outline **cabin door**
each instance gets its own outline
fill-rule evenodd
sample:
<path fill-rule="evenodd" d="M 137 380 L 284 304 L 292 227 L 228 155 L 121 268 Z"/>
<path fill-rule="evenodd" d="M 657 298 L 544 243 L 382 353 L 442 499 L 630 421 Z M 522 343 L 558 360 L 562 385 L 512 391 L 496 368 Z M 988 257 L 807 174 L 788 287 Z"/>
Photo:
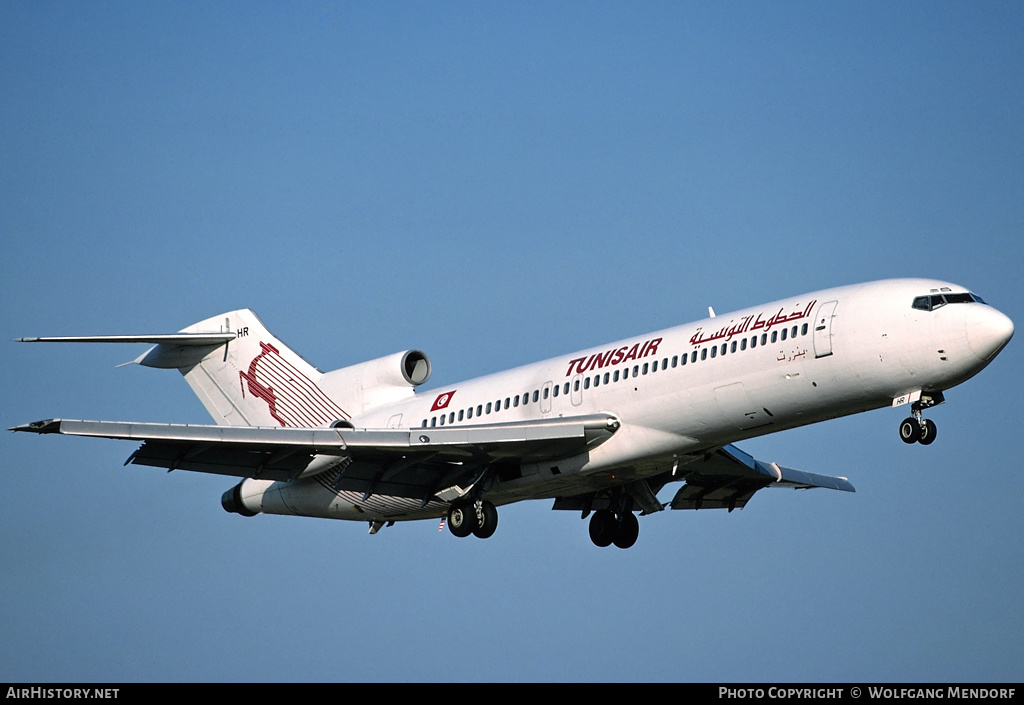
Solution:
<path fill-rule="evenodd" d="M 835 310 L 839 301 L 831 301 L 823 303 L 819 306 L 815 319 L 814 325 L 813 340 L 816 359 L 827 356 L 832 355 L 832 323 Z"/>

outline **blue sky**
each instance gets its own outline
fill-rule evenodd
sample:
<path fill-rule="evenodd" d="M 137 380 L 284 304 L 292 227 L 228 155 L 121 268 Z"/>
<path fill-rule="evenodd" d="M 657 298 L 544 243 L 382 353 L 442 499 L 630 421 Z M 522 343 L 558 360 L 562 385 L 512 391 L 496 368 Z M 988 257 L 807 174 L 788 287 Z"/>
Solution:
<path fill-rule="evenodd" d="M 1020 277 L 1024 254 L 1024 6 L 1015 2 L 981 3 L 64 3 L 7 1 L 0 6 L 0 303 L 0 340 L 37 335 L 168 332 L 232 308 L 252 307 L 276 335 L 325 371 L 412 347 L 426 351 L 435 366 L 430 388 L 703 317 L 828 286 L 899 276 L 936 276 L 968 286 L 1022 325 Z M 640 540 L 630 551 L 594 548 L 578 515 L 536 501 L 503 508 L 498 532 L 489 540 L 457 540 L 431 522 L 399 524 L 368 537 L 364 524 L 269 516 L 243 520 L 218 506 L 231 479 L 121 465 L 135 446 L 110 441 L 3 434 L 0 445 L 6 502 L 0 516 L 0 681 L 568 680 L 715 681 L 1021 681 L 1024 661 L 1024 521 L 1020 510 L 1021 344 L 1014 340 L 992 365 L 931 413 L 940 431 L 934 446 L 903 446 L 895 432 L 903 411 L 882 410 L 745 442 L 748 453 L 809 471 L 849 476 L 858 493 L 764 491 L 740 512 L 665 512 L 641 519 Z M 31 346 L 0 342 L 4 427 L 53 416 L 208 423 L 206 413 L 177 373 L 116 365 L 143 351 L 130 346 Z"/>

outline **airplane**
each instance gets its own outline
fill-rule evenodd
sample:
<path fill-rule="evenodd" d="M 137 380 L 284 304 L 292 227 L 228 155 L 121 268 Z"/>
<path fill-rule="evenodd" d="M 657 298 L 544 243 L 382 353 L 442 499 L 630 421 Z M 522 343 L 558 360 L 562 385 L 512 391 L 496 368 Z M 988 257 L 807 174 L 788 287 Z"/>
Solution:
<path fill-rule="evenodd" d="M 903 442 L 929 445 L 936 439 L 936 426 L 923 412 L 944 400 L 944 392 L 978 374 L 1008 343 L 1014 332 L 1012 320 L 960 285 L 927 279 L 893 279 L 818 291 L 718 316 L 650 333 L 425 392 L 418 389 L 430 378 L 431 362 L 424 352 L 409 350 L 328 372 L 319 371 L 273 336 L 250 309 L 216 315 L 173 334 L 23 338 L 20 342 L 149 343 L 152 347 L 132 362 L 148 367 L 179 370 L 217 424 L 210 425 L 53 419 L 17 426 L 12 431 L 100 437 L 142 442 L 125 463 L 242 477 L 221 499 L 224 510 L 242 515 L 277 514 L 366 521 L 371 534 L 398 521 L 438 518 L 457 537 L 494 535 L 500 506 L 527 499 L 553 499 L 553 509 L 579 511 L 595 545 L 628 548 L 637 541 L 640 516 L 667 509 L 742 509 L 756 492 L 767 487 L 855 491 L 848 479 L 806 472 L 753 458 L 733 444 L 745 439 L 888 406 L 910 406 L 898 429 Z M 682 485 L 664 504 L 657 494 L 674 482 Z"/>

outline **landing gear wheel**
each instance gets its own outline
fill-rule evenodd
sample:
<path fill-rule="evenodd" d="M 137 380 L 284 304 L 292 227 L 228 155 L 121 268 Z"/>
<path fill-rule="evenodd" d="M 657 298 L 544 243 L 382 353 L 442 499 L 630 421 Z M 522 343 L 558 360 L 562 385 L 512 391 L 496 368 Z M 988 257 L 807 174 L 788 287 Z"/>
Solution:
<path fill-rule="evenodd" d="M 910 417 L 901 422 L 899 429 L 899 434 L 901 439 L 904 443 L 911 444 L 917 442 L 921 436 L 921 426 L 915 418 Z"/>
<path fill-rule="evenodd" d="M 919 431 L 918 442 L 924 445 L 930 445 L 935 439 L 937 431 L 935 423 L 929 419 L 926 419 L 919 427 Z"/>
<path fill-rule="evenodd" d="M 498 514 L 496 509 L 492 503 L 487 501 L 481 501 L 479 513 L 476 517 L 477 521 L 477 526 L 472 529 L 472 533 L 478 538 L 485 539 L 493 535 L 496 529 L 498 518 Z"/>
<path fill-rule="evenodd" d="M 624 516 L 618 524 L 618 529 L 613 541 L 618 548 L 625 549 L 629 548 L 634 545 L 638 537 L 639 529 L 639 523 L 637 517 L 631 511 Z"/>
<path fill-rule="evenodd" d="M 616 536 L 618 528 L 617 522 L 612 512 L 606 509 L 596 511 L 592 517 L 589 526 L 589 532 L 592 542 L 599 547 L 606 547 L 610 545 Z"/>
<path fill-rule="evenodd" d="M 448 526 L 451 533 L 455 536 L 461 538 L 469 536 L 477 527 L 477 520 L 476 513 L 472 504 L 455 504 L 449 509 L 448 516 Z"/>

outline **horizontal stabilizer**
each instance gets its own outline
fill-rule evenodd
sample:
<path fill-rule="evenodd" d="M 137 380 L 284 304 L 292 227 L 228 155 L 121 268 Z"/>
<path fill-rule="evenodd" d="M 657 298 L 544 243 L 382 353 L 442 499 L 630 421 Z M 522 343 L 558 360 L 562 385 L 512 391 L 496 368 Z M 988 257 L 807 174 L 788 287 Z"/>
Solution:
<path fill-rule="evenodd" d="M 140 343 L 161 344 L 183 346 L 213 346 L 222 344 L 235 339 L 237 334 L 231 332 L 211 333 L 181 333 L 137 335 L 70 336 L 18 338 L 15 342 L 98 343 Z"/>

